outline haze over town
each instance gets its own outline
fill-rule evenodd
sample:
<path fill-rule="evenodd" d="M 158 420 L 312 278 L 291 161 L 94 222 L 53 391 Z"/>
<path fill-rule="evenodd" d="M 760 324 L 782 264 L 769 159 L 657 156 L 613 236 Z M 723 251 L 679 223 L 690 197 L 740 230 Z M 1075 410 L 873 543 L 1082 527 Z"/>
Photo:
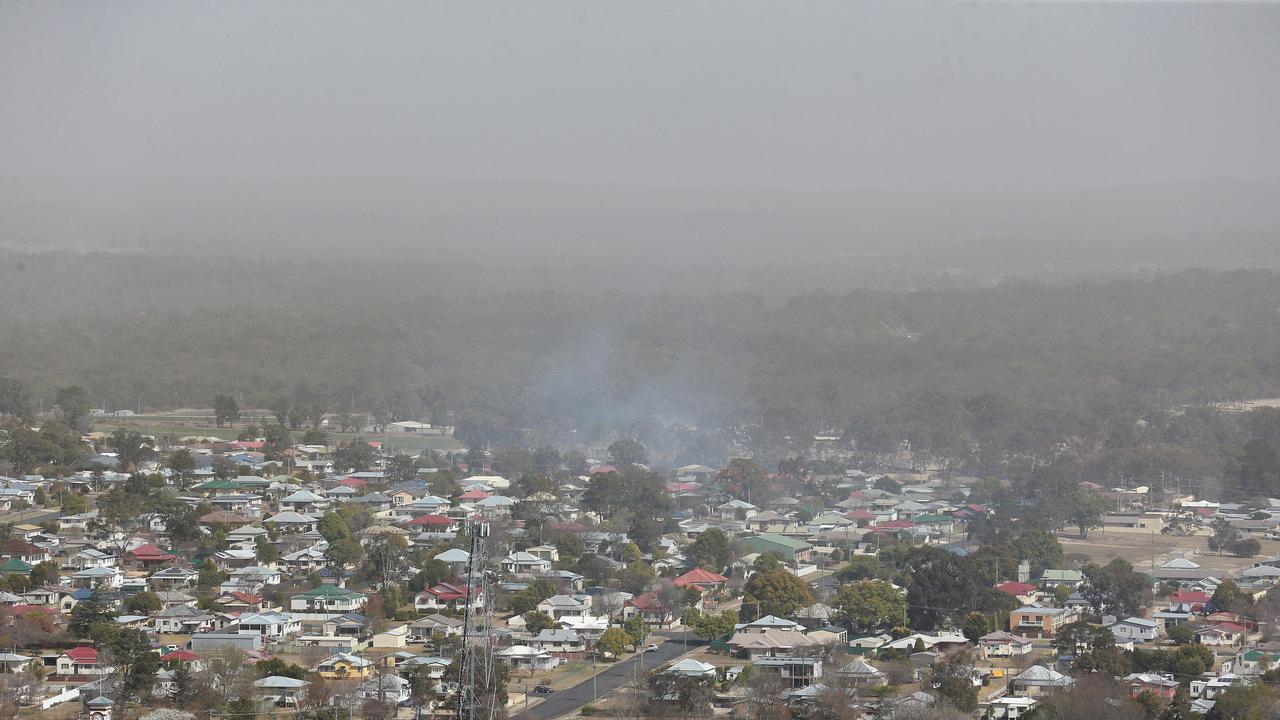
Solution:
<path fill-rule="evenodd" d="M 1280 275 L 1280 4 L 1196 2 L 644 3 L 0 2 L 0 647 L 0 717 L 175 720 L 216 717 L 391 720 L 732 717 L 756 720 L 1023 718 L 1267 718 L 1280 711 L 1280 639 Z"/>

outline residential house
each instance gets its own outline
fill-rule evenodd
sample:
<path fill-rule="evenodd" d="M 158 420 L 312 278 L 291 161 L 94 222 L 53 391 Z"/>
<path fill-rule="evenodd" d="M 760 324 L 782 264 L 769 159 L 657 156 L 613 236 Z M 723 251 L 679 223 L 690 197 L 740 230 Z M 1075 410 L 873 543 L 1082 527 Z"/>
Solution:
<path fill-rule="evenodd" d="M 254 681 L 254 686 L 258 695 L 264 699 L 272 701 L 276 706 L 296 707 L 311 683 L 305 680 L 281 676 L 271 676 Z"/>
<path fill-rule="evenodd" d="M 79 588 L 112 590 L 120 588 L 124 579 L 122 571 L 114 567 L 92 567 L 72 573 L 71 582 L 73 587 Z"/>
<path fill-rule="evenodd" d="M 145 569 L 152 569 L 168 564 L 175 560 L 176 556 L 161 549 L 153 544 L 144 544 L 124 552 L 124 560 L 126 564 Z"/>
<path fill-rule="evenodd" d="M 301 632 L 301 620 L 287 613 L 273 612 L 252 612 L 241 614 L 237 619 L 234 627 L 236 632 L 253 634 L 261 636 L 264 640 L 279 641 Z"/>
<path fill-rule="evenodd" d="M 406 676 L 420 669 L 425 669 L 426 676 L 432 679 L 439 680 L 443 679 L 447 670 L 451 663 L 450 658 L 419 656 L 401 661 L 396 664 L 396 670 L 402 676 Z"/>
<path fill-rule="evenodd" d="M 822 677 L 823 664 L 820 657 L 812 656 L 787 656 L 767 656 L 755 658 L 753 662 L 759 671 L 778 675 L 782 688 L 793 689 L 807 687 Z"/>
<path fill-rule="evenodd" d="M 1036 698 L 1024 697 L 1004 696 L 991 701 L 988 705 L 987 720 L 1016 720 L 1030 716 L 1040 702 Z"/>
<path fill-rule="evenodd" d="M 1040 584 L 1043 589 L 1050 591 L 1059 586 L 1067 586 L 1073 589 L 1077 588 L 1084 582 L 1083 574 L 1078 570 L 1045 569 L 1040 579 Z"/>
<path fill-rule="evenodd" d="M 651 591 L 632 598 L 625 603 L 623 609 L 624 619 L 639 616 L 650 628 L 669 628 L 677 626 L 680 621 L 675 615 L 672 609 L 664 606 L 660 601 L 657 593 Z"/>
<path fill-rule="evenodd" d="M 700 568 L 696 568 L 676 578 L 673 583 L 678 587 L 695 589 L 705 594 L 720 592 L 725 588 L 728 580 L 725 576 Z"/>
<path fill-rule="evenodd" d="M 318 519 L 312 516 L 290 511 L 285 511 L 264 519 L 264 525 L 271 526 L 280 532 L 293 534 L 308 532 L 317 529 Z"/>
<path fill-rule="evenodd" d="M 214 629 L 214 616 L 199 609 L 188 605 L 177 605 L 152 614 L 150 622 L 155 632 L 166 634 L 190 634 L 209 631 Z"/>
<path fill-rule="evenodd" d="M 374 666 L 373 662 L 364 658 L 348 653 L 338 653 L 325 658 L 313 670 L 326 679 L 338 679 L 367 678 L 372 673 Z"/>
<path fill-rule="evenodd" d="M 675 663 L 662 673 L 700 680 L 705 679 L 714 681 L 717 675 L 717 670 L 715 665 L 699 661 L 693 658 L 686 658 Z"/>
<path fill-rule="evenodd" d="M 146 579 L 147 584 L 151 590 L 179 590 L 194 585 L 198 579 L 199 573 L 193 569 L 176 566 L 172 566 L 158 570 Z"/>
<path fill-rule="evenodd" d="M 360 685 L 358 692 L 360 698 L 369 701 L 376 701 L 393 705 L 408 703 L 412 697 L 410 681 L 397 675 L 389 674 L 376 675 Z"/>
<path fill-rule="evenodd" d="M 839 617 L 839 613 L 837 609 L 821 603 L 816 603 L 794 613 L 795 620 L 809 630 L 828 628 L 834 626 Z"/>
<path fill-rule="evenodd" d="M 464 573 L 470 561 L 470 552 L 457 548 L 451 548 L 435 556 L 434 560 L 438 560 L 446 564 L 453 573 L 460 576 Z"/>
<path fill-rule="evenodd" d="M 797 565 L 809 562 L 812 558 L 813 549 L 810 544 L 802 540 L 772 533 L 765 533 L 742 539 L 743 544 L 754 553 L 762 553 L 772 552 L 778 554 L 786 564 Z"/>
<path fill-rule="evenodd" d="M 1155 620 L 1136 617 L 1130 617 L 1116 622 L 1109 627 L 1118 642 L 1129 642 L 1138 643 L 1154 641 L 1159 637 L 1158 624 Z"/>
<path fill-rule="evenodd" d="M 323 584 L 318 587 L 292 597 L 290 601 L 290 609 L 295 612 L 314 613 L 333 615 L 359 611 L 365 604 L 368 598 L 364 594 L 348 589 L 327 584 Z"/>
<path fill-rule="evenodd" d="M 55 674 L 64 677 L 94 675 L 101 675 L 111 670 L 111 668 L 101 668 L 98 663 L 98 652 L 94 647 L 80 646 L 66 651 L 57 657 L 55 663 Z"/>
<path fill-rule="evenodd" d="M 445 637 L 462 635 L 464 621 L 438 614 L 431 614 L 409 623 L 409 642 L 431 642 L 436 634 Z"/>
<path fill-rule="evenodd" d="M 1067 608 L 1056 608 L 1031 605 L 1022 607 L 1011 612 L 1009 616 L 1009 628 L 1012 633 L 1039 638 L 1049 638 L 1054 636 L 1059 628 L 1079 619 L 1079 611 Z"/>
<path fill-rule="evenodd" d="M 11 537 L 4 542 L 0 555 L 7 558 L 16 558 L 32 566 L 51 559 L 51 554 L 49 548 L 40 547 L 17 537 Z"/>
<path fill-rule="evenodd" d="M 978 646 L 984 659 L 1020 657 L 1029 654 L 1033 649 L 1033 642 L 1028 638 L 1003 631 L 995 631 L 979 638 Z"/>
<path fill-rule="evenodd" d="M 568 617 L 581 618 L 588 616 L 590 612 L 590 606 L 579 601 L 572 597 L 565 595 L 555 595 L 544 600 L 538 604 L 537 609 L 556 620 L 560 620 Z"/>
<path fill-rule="evenodd" d="M 1075 682 L 1074 678 L 1051 669 L 1040 665 L 1036 665 L 1029 668 L 1009 681 L 1009 690 L 1011 694 L 1029 697 L 1038 697 L 1066 690 L 1073 686 Z"/>
<path fill-rule="evenodd" d="M 1010 581 L 996 585 L 996 589 L 1015 598 L 1024 605 L 1030 605 L 1037 599 L 1039 592 L 1039 588 L 1034 584 Z"/>
<path fill-rule="evenodd" d="M 71 567 L 79 570 L 87 569 L 93 567 L 113 567 L 116 563 L 116 559 L 114 556 L 91 547 L 85 547 L 70 557 L 69 564 Z"/>
<path fill-rule="evenodd" d="M 1249 634 L 1244 626 L 1233 623 L 1219 623 L 1199 629 L 1195 634 L 1196 641 L 1204 645 L 1213 647 L 1242 645 Z"/>
<path fill-rule="evenodd" d="M 512 498 L 500 495 L 495 495 L 476 501 L 475 506 L 483 517 L 489 519 L 502 518 L 509 517 L 516 502 Z"/>
<path fill-rule="evenodd" d="M 242 613 L 257 613 L 266 609 L 266 603 L 260 595 L 241 591 L 231 591 L 219 595 L 216 600 L 226 611 Z"/>
<path fill-rule="evenodd" d="M 517 575 L 534 575 L 550 571 L 552 567 L 551 561 L 533 555 L 527 552 L 519 551 L 507 555 L 501 562 L 501 567 L 505 573 Z"/>
<path fill-rule="evenodd" d="M 738 519 L 747 520 L 760 511 L 758 507 L 750 503 L 737 499 L 733 499 L 716 507 L 715 511 L 717 516 L 723 520 L 733 520 Z"/>
<path fill-rule="evenodd" d="M 1136 697 L 1144 692 L 1148 692 L 1159 697 L 1167 702 L 1173 698 L 1180 683 L 1171 676 L 1152 673 L 1133 673 L 1124 677 L 1124 682 L 1129 689 L 1131 697 Z"/>
<path fill-rule="evenodd" d="M 321 511 L 329 505 L 329 501 L 325 498 L 307 490 L 300 490 L 280 499 L 280 509 L 286 511 L 291 511 L 302 514 L 307 514 L 313 511 Z"/>
<path fill-rule="evenodd" d="M 529 548 L 525 551 L 532 555 L 552 562 L 556 562 L 560 560 L 558 548 L 554 546 L 542 545 Z"/>
<path fill-rule="evenodd" d="M 754 661 L 767 656 L 789 657 L 816 649 L 820 646 L 820 642 L 804 633 L 791 630 L 768 630 L 757 632 L 739 630 L 728 640 L 728 645 L 738 656 Z"/>
<path fill-rule="evenodd" d="M 321 632 L 324 636 L 333 637 L 360 637 L 367 636 L 370 626 L 369 619 L 358 613 L 348 613 L 327 619 L 321 623 Z"/>
<path fill-rule="evenodd" d="M 558 592 L 565 593 L 581 592 L 584 588 L 584 582 L 585 578 L 581 575 L 567 570 L 554 570 L 539 575 L 537 579 L 544 579 L 549 581 L 555 587 Z"/>
<path fill-rule="evenodd" d="M 282 556 L 280 563 L 291 575 L 305 575 L 329 566 L 329 562 L 324 551 L 327 544 L 320 546 L 314 546 L 302 549 Z"/>
<path fill-rule="evenodd" d="M 475 587 L 469 591 L 463 583 L 453 583 L 443 582 L 424 590 L 415 597 L 415 608 L 420 611 L 437 611 L 442 610 L 461 611 L 469 604 L 474 610 L 481 610 L 484 606 L 483 590 Z"/>
<path fill-rule="evenodd" d="M 557 629 L 545 629 L 529 641 L 529 645 L 535 649 L 543 651 L 560 658 L 568 660 L 582 659 L 585 655 L 587 645 L 585 639 L 574 630 L 559 628 Z"/>
<path fill-rule="evenodd" d="M 553 669 L 561 663 L 562 659 L 548 652 L 525 645 L 514 645 L 493 653 L 494 657 L 508 666 L 513 673 L 529 673 L 546 671 Z"/>
<path fill-rule="evenodd" d="M 842 667 L 837 671 L 837 675 L 841 678 L 851 687 L 861 687 L 885 685 L 887 681 L 887 675 L 862 659 L 858 658 L 853 660 Z"/>

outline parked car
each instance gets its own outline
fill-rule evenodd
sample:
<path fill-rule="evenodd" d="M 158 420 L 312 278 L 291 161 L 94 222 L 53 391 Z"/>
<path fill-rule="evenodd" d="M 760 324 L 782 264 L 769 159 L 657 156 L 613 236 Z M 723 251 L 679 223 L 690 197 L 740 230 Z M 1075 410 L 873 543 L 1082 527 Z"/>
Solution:
<path fill-rule="evenodd" d="M 533 694 L 552 694 L 554 691 L 554 689 L 547 685 L 537 685 L 533 690 Z"/>

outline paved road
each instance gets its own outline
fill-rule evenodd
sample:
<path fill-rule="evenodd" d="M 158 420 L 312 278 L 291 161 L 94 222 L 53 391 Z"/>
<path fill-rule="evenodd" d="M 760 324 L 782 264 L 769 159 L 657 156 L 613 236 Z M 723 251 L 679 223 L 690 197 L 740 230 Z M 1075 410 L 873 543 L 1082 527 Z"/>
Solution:
<path fill-rule="evenodd" d="M 47 510 L 38 508 L 36 509 L 30 509 L 18 512 L 0 514 L 0 522 L 19 524 L 27 523 L 31 524 L 38 525 L 48 520 L 56 520 L 61 514 L 59 510 Z"/>
<path fill-rule="evenodd" d="M 580 684 L 545 697 L 542 703 L 524 713 L 517 715 L 522 720 L 551 720 L 573 712 L 582 706 L 593 702 L 593 680 L 589 678 Z M 598 664 L 603 670 L 595 675 L 595 698 L 601 698 L 635 679 L 637 657 L 611 664 Z M 662 643 L 656 651 L 644 654 L 641 675 L 655 667 L 681 656 L 686 651 L 681 637 L 679 632 Z M 689 634 L 689 650 L 704 642 Z M 646 644 L 661 642 L 664 638 L 650 634 Z"/>

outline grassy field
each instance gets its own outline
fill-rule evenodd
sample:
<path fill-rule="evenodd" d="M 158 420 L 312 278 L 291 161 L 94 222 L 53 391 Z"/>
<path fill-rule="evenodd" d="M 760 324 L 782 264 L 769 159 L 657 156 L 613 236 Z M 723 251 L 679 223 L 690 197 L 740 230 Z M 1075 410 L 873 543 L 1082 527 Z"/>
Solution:
<path fill-rule="evenodd" d="M 177 438 L 192 435 L 210 436 L 228 440 L 235 440 L 245 425 L 243 420 L 235 426 L 218 428 L 210 416 L 188 415 L 143 415 L 125 418 L 95 418 L 93 425 L 95 431 L 110 433 L 119 428 L 134 430 L 157 437 L 170 436 Z M 383 441 L 390 450 L 415 454 L 425 449 L 443 452 L 466 449 L 463 445 L 451 437 L 428 437 L 398 434 L 375 435 L 361 434 L 366 439 Z M 335 441 L 346 441 L 357 437 L 352 433 L 330 432 L 329 436 Z M 300 439 L 302 433 L 298 432 L 294 436 Z"/>
<path fill-rule="evenodd" d="M 1080 554 L 1088 556 L 1091 562 L 1104 564 L 1116 558 L 1123 558 L 1142 571 L 1150 571 L 1153 554 L 1157 567 L 1173 557 L 1186 557 L 1203 568 L 1216 574 L 1230 574 L 1251 566 L 1263 557 L 1273 557 L 1280 554 L 1280 542 L 1271 540 L 1261 540 L 1262 550 L 1258 558 L 1238 558 L 1210 553 L 1207 549 L 1207 536 L 1196 536 L 1148 535 L 1129 533 L 1102 534 L 1095 531 L 1084 541 L 1070 535 L 1059 536 L 1065 554 Z"/>

